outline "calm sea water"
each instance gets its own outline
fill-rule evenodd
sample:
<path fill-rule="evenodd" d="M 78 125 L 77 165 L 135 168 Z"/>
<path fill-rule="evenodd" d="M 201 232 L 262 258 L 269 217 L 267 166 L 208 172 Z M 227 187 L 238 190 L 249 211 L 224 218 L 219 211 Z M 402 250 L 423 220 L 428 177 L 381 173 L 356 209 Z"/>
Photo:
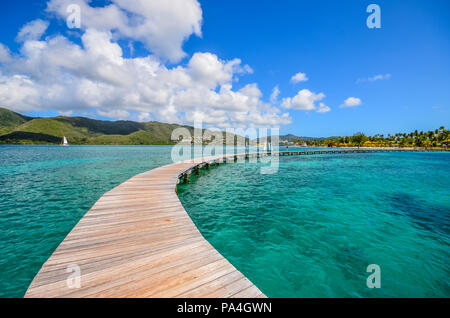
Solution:
<path fill-rule="evenodd" d="M 260 175 L 259 164 L 228 164 L 202 173 L 201 177 L 178 187 L 181 201 L 200 230 L 213 246 L 254 283 L 269 297 L 450 297 L 450 232 L 450 153 L 379 153 L 375 154 L 352 154 L 281 158 L 279 173 L 272 175 Z M 365 283 L 369 275 L 366 271 L 368 264 L 378 264 L 381 270 L 381 289 L 369 289 Z"/>
<path fill-rule="evenodd" d="M 288 157 L 281 159 L 279 174 L 261 175 L 257 164 L 228 164 L 202 173 L 202 177 L 180 188 L 182 202 L 206 238 L 269 296 L 449 296 L 449 224 L 450 154 L 351 154 L 338 156 Z M 78 221 L 103 193 L 139 173 L 170 162 L 170 146 L 81 146 L 77 147 L 41 146 L 0 146 L 0 297 L 21 297 L 40 267 Z M 373 263 L 380 264 L 382 273 L 382 289 L 369 291 L 365 286 L 366 266 Z"/>
<path fill-rule="evenodd" d="M 43 264 L 78 221 L 104 193 L 137 174 L 171 162 L 170 157 L 171 148 L 166 146 L 72 146 L 68 147 L 52 146 L 0 146 L 0 297 L 22 297 L 35 275 Z"/>

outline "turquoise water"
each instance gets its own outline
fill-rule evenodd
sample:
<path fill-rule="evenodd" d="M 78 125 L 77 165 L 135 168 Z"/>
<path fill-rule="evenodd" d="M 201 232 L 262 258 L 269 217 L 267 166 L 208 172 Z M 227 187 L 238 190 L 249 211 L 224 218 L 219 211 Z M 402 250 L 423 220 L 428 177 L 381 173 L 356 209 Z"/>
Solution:
<path fill-rule="evenodd" d="M 413 153 L 409 154 L 355 154 L 281 158 L 279 174 L 261 175 L 257 164 L 228 164 L 202 172 L 202 177 L 180 188 L 182 202 L 202 232 L 213 245 L 269 296 L 326 296 L 365 296 L 449 296 L 449 193 L 450 154 Z M 0 297 L 21 297 L 38 270 L 77 222 L 104 193 L 138 173 L 169 163 L 171 148 L 167 146 L 0 146 Z M 369 291 L 365 286 L 367 264 L 380 264 L 382 273 L 382 289 Z"/>
<path fill-rule="evenodd" d="M 161 165 L 170 163 L 170 146 L 79 146 L 64 147 L 56 146 L 0 146 L 0 297 L 22 297 L 38 270 L 78 221 L 104 193 L 135 175 Z"/>
<path fill-rule="evenodd" d="M 192 179 L 190 184 L 179 186 L 180 199 L 197 226 L 210 243 L 269 297 L 450 297 L 450 244 L 449 230 L 450 218 L 450 153 L 375 153 L 292 157 L 281 158 L 279 173 L 272 175 L 259 174 L 260 164 L 227 164 L 203 172 L 200 178 Z M 369 289 L 366 284 L 367 274 L 366 269 L 369 264 L 378 264 L 381 270 L 381 289 Z"/>

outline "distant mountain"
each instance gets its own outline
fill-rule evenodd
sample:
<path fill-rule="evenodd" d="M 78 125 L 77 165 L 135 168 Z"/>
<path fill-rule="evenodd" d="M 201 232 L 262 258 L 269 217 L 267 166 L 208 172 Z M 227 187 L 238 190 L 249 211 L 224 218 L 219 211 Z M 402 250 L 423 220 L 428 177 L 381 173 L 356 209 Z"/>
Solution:
<path fill-rule="evenodd" d="M 0 144 L 58 144 L 62 142 L 63 135 L 67 137 L 70 144 L 115 145 L 162 145 L 175 144 L 171 139 L 172 131 L 177 128 L 183 127 L 189 130 L 192 136 L 194 131 L 193 127 L 174 124 L 169 124 L 157 122 L 148 122 L 142 123 L 130 121 L 107 121 L 97 120 L 81 117 L 65 117 L 61 116 L 49 118 L 34 118 L 25 116 L 0 107 Z"/>

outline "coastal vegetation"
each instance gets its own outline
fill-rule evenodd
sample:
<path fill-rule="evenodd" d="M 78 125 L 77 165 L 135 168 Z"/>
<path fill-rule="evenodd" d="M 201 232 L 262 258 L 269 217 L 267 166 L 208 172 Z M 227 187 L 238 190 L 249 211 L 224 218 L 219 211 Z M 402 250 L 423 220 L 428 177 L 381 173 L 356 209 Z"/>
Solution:
<path fill-rule="evenodd" d="M 388 135 L 378 134 L 371 136 L 367 136 L 363 133 L 359 132 L 351 136 L 343 136 L 312 140 L 298 140 L 293 143 L 298 144 L 305 144 L 311 146 L 345 147 L 397 147 L 404 148 L 408 147 L 429 148 L 448 148 L 450 144 L 450 131 L 441 126 L 440 128 L 426 132 L 415 130 L 414 132 L 406 133 L 386 134 Z"/>

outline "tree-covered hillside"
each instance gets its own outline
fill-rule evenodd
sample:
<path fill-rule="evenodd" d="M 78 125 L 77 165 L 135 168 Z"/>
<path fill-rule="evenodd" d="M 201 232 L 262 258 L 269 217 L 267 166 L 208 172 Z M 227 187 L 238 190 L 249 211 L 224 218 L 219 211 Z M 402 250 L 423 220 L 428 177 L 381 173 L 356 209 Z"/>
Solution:
<path fill-rule="evenodd" d="M 112 145 L 144 145 L 157 144 L 161 145 L 174 143 L 171 139 L 172 131 L 177 128 L 186 127 L 193 135 L 193 127 L 155 122 L 140 123 L 131 121 L 107 121 L 97 120 L 81 117 L 70 117 L 36 118 L 27 117 L 6 109 L 0 107 L 0 143 L 7 144 L 57 144 L 62 142 L 63 135 L 67 137 L 70 144 L 89 144 Z"/>

